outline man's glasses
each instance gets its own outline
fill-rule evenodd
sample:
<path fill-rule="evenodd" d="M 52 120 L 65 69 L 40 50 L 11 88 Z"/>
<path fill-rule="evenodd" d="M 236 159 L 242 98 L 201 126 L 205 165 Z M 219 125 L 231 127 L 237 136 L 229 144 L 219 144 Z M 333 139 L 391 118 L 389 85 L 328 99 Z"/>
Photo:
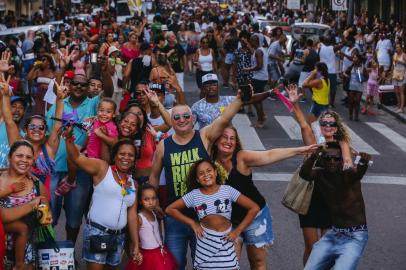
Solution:
<path fill-rule="evenodd" d="M 337 122 L 333 121 L 321 121 L 319 122 L 320 126 L 327 127 L 325 126 L 332 127 L 337 127 Z"/>
<path fill-rule="evenodd" d="M 323 155 L 323 159 L 325 159 L 327 161 L 333 161 L 338 162 L 342 160 L 342 157 L 340 156 L 325 155 L 324 157 Z"/>
<path fill-rule="evenodd" d="M 173 120 L 178 121 L 182 118 L 186 120 L 189 120 L 191 118 L 191 114 L 189 113 L 184 113 L 182 114 L 174 114 L 173 116 Z"/>
<path fill-rule="evenodd" d="M 37 129 L 43 131 L 45 130 L 45 125 L 30 124 L 26 127 L 30 130 L 35 130 Z"/>
<path fill-rule="evenodd" d="M 74 86 L 78 86 L 83 87 L 83 88 L 88 86 L 88 83 L 73 81 L 70 83 Z"/>

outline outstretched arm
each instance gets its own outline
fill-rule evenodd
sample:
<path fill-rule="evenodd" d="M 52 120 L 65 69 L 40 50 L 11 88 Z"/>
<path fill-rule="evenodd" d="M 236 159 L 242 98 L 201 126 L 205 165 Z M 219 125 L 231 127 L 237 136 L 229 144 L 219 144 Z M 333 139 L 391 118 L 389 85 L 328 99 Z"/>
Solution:
<path fill-rule="evenodd" d="M 0 89 L 2 97 L 2 112 L 4 121 L 6 125 L 7 134 L 9 143 L 11 145 L 16 141 L 21 139 L 21 138 L 17 124 L 14 122 L 13 117 L 11 111 L 11 103 L 9 94 L 9 87 L 10 75 L 5 81 L 4 75 L 5 74 L 1 73 L 0 82 Z"/>
<path fill-rule="evenodd" d="M 299 99 L 302 95 L 303 94 L 298 94 L 298 89 L 296 85 L 291 84 L 288 87 L 289 98 L 290 100 L 294 106 L 294 112 L 296 117 L 296 121 L 297 121 L 301 129 L 302 139 L 305 145 L 311 145 L 316 143 L 316 140 L 312 130 L 310 126 L 307 122 L 304 114 L 300 107 L 299 103 Z"/>
<path fill-rule="evenodd" d="M 223 113 L 211 124 L 207 126 L 201 130 L 202 138 L 207 150 L 209 149 L 212 143 L 214 143 L 224 130 L 231 122 L 233 118 L 239 110 L 242 104 L 240 93 L 239 89 L 237 95 L 235 99 L 230 105 L 226 107 Z"/>
<path fill-rule="evenodd" d="M 74 143 L 73 128 L 72 126 L 67 128 L 65 132 L 65 139 L 67 154 L 69 159 L 76 165 L 87 173 L 93 177 L 93 184 L 96 185 L 101 181 L 106 173 L 108 168 L 108 164 L 104 161 L 99 159 L 91 158 L 81 155 L 78 149 Z"/>
<path fill-rule="evenodd" d="M 237 162 L 237 167 L 239 171 L 244 172 L 239 169 L 245 170 L 254 167 L 258 167 L 267 165 L 298 155 L 303 155 L 312 153 L 318 149 L 318 145 L 314 144 L 313 145 L 293 148 L 281 148 L 273 149 L 265 151 L 254 151 L 244 150 L 239 152 L 237 158 L 238 164 Z"/>

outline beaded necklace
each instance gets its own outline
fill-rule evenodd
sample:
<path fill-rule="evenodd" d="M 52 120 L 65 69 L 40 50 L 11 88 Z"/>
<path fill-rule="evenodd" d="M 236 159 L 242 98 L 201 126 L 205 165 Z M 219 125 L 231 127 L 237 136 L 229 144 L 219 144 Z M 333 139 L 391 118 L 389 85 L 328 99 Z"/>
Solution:
<path fill-rule="evenodd" d="M 114 170 L 119 180 L 118 181 L 118 182 L 121 187 L 121 195 L 124 196 L 128 195 L 134 192 L 135 192 L 135 189 L 132 187 L 132 183 L 128 174 L 125 175 L 125 177 L 121 177 L 119 173 L 116 165 L 113 165 L 112 168 L 113 172 Z"/>

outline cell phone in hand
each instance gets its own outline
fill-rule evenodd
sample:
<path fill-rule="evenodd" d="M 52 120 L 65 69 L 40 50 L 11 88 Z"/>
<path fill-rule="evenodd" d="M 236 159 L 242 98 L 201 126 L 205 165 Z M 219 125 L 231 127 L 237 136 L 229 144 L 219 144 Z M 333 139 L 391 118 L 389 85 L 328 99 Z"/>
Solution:
<path fill-rule="evenodd" d="M 242 102 L 247 102 L 251 99 L 252 95 L 252 93 L 251 86 L 247 84 L 245 85 L 240 85 L 241 94 L 241 98 Z"/>

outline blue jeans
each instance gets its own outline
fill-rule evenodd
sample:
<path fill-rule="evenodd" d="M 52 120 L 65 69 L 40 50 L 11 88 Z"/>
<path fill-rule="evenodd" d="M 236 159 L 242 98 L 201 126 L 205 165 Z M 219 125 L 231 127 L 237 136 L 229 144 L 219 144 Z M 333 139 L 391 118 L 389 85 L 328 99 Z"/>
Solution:
<path fill-rule="evenodd" d="M 196 238 L 194 232 L 191 227 L 180 222 L 169 216 L 165 216 L 164 220 L 165 228 L 165 244 L 170 251 L 174 256 L 176 260 L 180 270 L 184 270 L 186 266 L 187 260 L 186 256 L 187 252 L 188 242 L 191 250 L 191 256 L 193 261 L 195 254 Z"/>
<path fill-rule="evenodd" d="M 360 230 L 352 232 L 350 231 L 345 232 L 333 228 L 326 233 L 320 240 L 313 245 L 313 248 L 304 270 L 321 270 L 325 269 L 327 270 L 334 266 L 334 270 L 356 270 L 360 258 L 366 245 L 368 238 L 368 230 Z"/>
<path fill-rule="evenodd" d="M 64 172 L 55 172 L 51 177 L 50 189 L 51 197 L 51 208 L 53 219 L 53 225 L 56 226 L 61 213 L 62 205 L 63 205 L 65 211 L 66 219 L 66 224 L 68 227 L 78 229 L 82 223 L 82 219 L 88 207 L 91 189 L 92 187 L 92 180 L 90 176 L 82 170 L 78 170 L 77 173 L 76 185 L 78 185 L 63 197 L 55 195 L 55 190 L 57 189 L 59 182 L 68 174 Z"/>

